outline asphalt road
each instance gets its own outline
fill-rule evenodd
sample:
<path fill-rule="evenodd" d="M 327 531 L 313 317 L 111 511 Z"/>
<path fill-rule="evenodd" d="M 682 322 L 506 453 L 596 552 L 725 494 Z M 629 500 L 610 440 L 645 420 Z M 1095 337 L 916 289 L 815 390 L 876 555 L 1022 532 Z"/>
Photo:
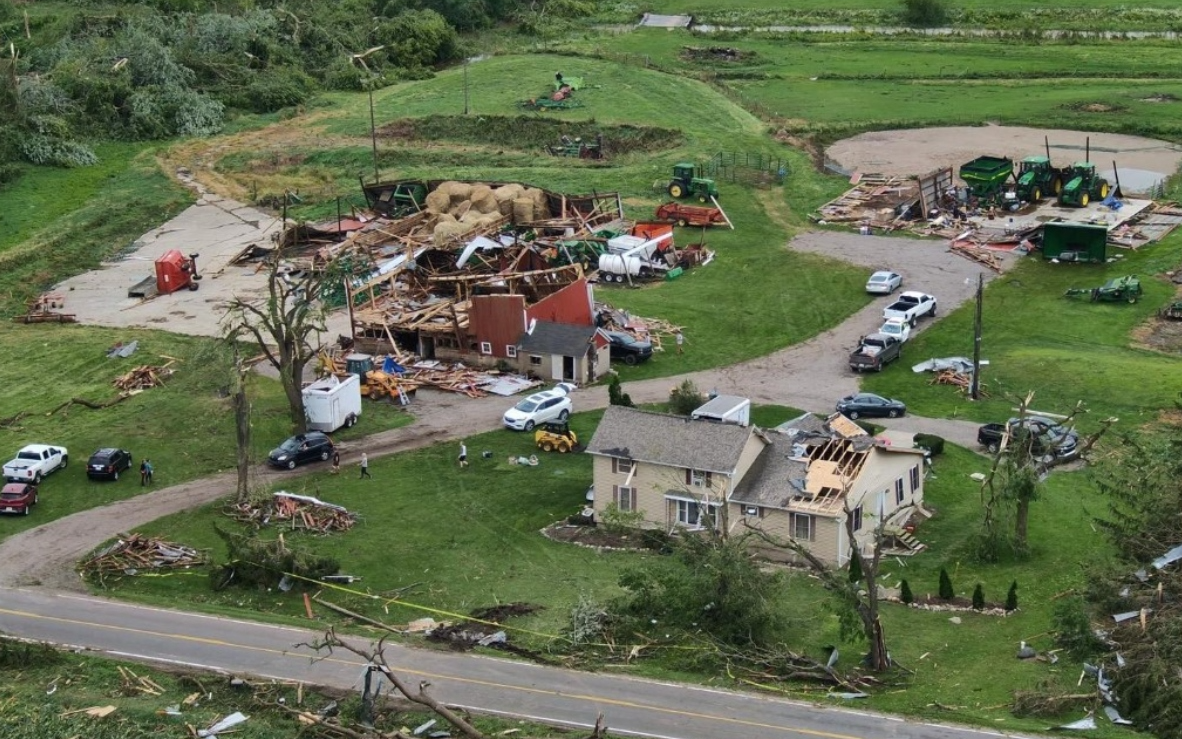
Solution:
<path fill-rule="evenodd" d="M 387 661 L 412 683 L 427 680 L 432 694 L 444 702 L 481 712 L 574 727 L 591 727 L 601 712 L 612 734 L 675 739 L 774 739 L 803 737 L 833 739 L 978 739 L 1003 733 L 908 721 L 897 717 L 743 693 L 577 671 L 465 654 L 430 651 L 387 645 Z M 148 607 L 80 595 L 7 588 L 0 591 L 0 632 L 102 652 L 113 657 L 159 662 L 358 690 L 364 668 L 363 660 L 342 650 L 315 662 L 316 653 L 303 645 L 320 637 L 318 632 Z"/>

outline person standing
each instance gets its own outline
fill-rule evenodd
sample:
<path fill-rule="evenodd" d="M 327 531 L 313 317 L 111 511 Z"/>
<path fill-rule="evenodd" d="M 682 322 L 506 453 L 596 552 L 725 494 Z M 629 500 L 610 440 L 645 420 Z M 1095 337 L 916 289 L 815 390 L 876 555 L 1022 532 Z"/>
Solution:
<path fill-rule="evenodd" d="M 460 468 L 464 468 L 468 466 L 467 457 L 467 451 L 466 444 L 462 441 L 461 441 L 459 454 L 458 459 L 458 464 Z"/>
<path fill-rule="evenodd" d="M 683 347 L 685 340 L 682 330 L 678 329 L 675 335 L 675 341 L 677 349 L 677 354 L 682 356 L 683 352 Z"/>
<path fill-rule="evenodd" d="M 146 481 L 149 485 L 153 483 L 153 474 L 154 470 L 152 465 L 149 459 L 145 458 L 144 463 L 146 474 Z"/>
<path fill-rule="evenodd" d="M 370 478 L 371 476 L 368 470 L 368 458 L 366 453 L 362 452 L 360 460 L 360 479 L 366 478 Z"/>
<path fill-rule="evenodd" d="M 146 485 L 148 465 L 147 467 L 147 459 L 141 461 L 141 464 L 139 469 L 141 477 L 141 487 Z"/>
<path fill-rule="evenodd" d="M 332 460 L 331 474 L 339 474 L 340 470 L 340 456 L 339 451 L 334 449 Z"/>

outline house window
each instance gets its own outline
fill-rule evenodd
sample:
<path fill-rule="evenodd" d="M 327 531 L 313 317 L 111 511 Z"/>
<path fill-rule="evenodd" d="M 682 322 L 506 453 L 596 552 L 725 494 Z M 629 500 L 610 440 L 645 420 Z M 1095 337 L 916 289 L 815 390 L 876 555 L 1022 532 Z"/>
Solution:
<path fill-rule="evenodd" d="M 682 526 L 697 529 L 713 522 L 716 518 L 715 512 L 718 506 L 703 504 L 693 501 L 677 499 L 673 501 L 676 505 L 676 522 Z"/>
<path fill-rule="evenodd" d="M 529 362 L 532 367 L 541 367 L 543 360 L 542 356 L 538 355 L 530 355 Z"/>
<path fill-rule="evenodd" d="M 696 487 L 712 487 L 712 477 L 710 472 L 688 469 L 686 471 L 686 485 Z"/>
<path fill-rule="evenodd" d="M 506 345 L 506 356 L 509 358 L 517 358 L 517 347 L 514 345 Z"/>
<path fill-rule="evenodd" d="M 910 479 L 911 493 L 917 491 L 920 487 L 920 469 L 918 465 L 910 469 Z"/>
<path fill-rule="evenodd" d="M 617 474 L 628 474 L 632 472 L 634 464 L 633 460 L 620 458 L 613 458 L 613 472 Z"/>
<path fill-rule="evenodd" d="M 636 491 L 634 487 L 613 486 L 613 500 L 620 511 L 632 511 L 636 510 Z"/>
<path fill-rule="evenodd" d="M 481 354 L 488 355 L 492 355 L 492 344 L 489 342 L 480 342 L 479 346 L 479 350 Z"/>
<path fill-rule="evenodd" d="M 896 505 L 901 505 L 905 498 L 904 482 L 902 478 L 898 478 L 894 484 Z"/>
<path fill-rule="evenodd" d="M 764 518 L 765 514 L 765 508 L 754 506 L 743 506 L 742 508 L 744 516 L 751 517 Z"/>
<path fill-rule="evenodd" d="M 851 512 L 852 520 L 852 528 L 855 532 L 861 530 L 863 522 L 863 510 L 862 506 L 858 506 Z"/>
<path fill-rule="evenodd" d="M 791 514 L 791 534 L 793 539 L 800 541 L 811 541 L 815 540 L 815 528 L 813 516 L 804 514 L 794 514 Z"/>

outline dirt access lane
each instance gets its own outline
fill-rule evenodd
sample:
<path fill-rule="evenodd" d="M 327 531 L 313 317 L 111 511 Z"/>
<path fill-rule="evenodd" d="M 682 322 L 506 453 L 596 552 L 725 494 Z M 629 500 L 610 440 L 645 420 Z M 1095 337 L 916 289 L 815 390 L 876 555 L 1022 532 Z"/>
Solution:
<path fill-rule="evenodd" d="M 877 327 L 889 298 L 878 298 L 837 327 L 804 342 L 763 357 L 724 368 L 626 384 L 627 392 L 640 404 L 667 400 L 669 390 L 683 379 L 691 379 L 701 389 L 749 397 L 755 402 L 779 404 L 828 413 L 837 399 L 858 389 L 858 378 L 844 365 L 848 353 L 859 337 Z M 162 517 L 212 502 L 232 492 L 235 482 L 234 474 L 218 474 L 63 518 L 0 541 L 0 586 L 40 586 L 52 589 L 86 591 L 72 567 L 80 558 L 106 540 Z M 868 236 L 834 232 L 816 232 L 796 237 L 787 248 L 825 255 L 872 269 L 891 268 L 904 275 L 904 287 L 936 294 L 941 315 L 972 297 L 978 273 L 990 279 L 995 275 L 973 262 L 949 253 L 942 242 Z M 342 463 L 349 469 L 363 451 L 376 458 L 496 429 L 511 400 L 496 396 L 474 400 L 455 394 L 420 390 L 413 407 L 416 422 L 408 427 L 378 433 L 342 447 Z M 976 446 L 976 423 L 910 416 L 885 423 L 894 429 L 937 434 L 966 447 Z M 577 410 L 606 407 L 608 400 L 605 386 L 578 390 L 574 397 Z M 265 479 L 290 479 L 296 474 L 260 468 L 257 473 Z M 692 328 L 687 333 L 687 352 L 710 351 L 694 344 Z M 671 354 L 652 360 L 676 366 L 677 358 Z M 909 365 L 928 358 L 912 355 L 904 361 Z M 925 330 L 932 322 L 924 320 L 918 330 Z"/>

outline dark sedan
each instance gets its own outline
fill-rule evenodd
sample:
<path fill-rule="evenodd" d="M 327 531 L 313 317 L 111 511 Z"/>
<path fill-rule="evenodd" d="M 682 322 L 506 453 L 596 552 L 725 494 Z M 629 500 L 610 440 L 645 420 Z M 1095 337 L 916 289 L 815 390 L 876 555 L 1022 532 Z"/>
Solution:
<path fill-rule="evenodd" d="M 648 360 L 652 356 L 653 346 L 651 342 L 639 340 L 629 334 L 621 332 L 610 331 L 606 333 L 610 342 L 610 358 L 621 360 L 628 365 L 634 365 Z"/>
<path fill-rule="evenodd" d="M 132 454 L 127 450 L 116 448 L 101 448 L 91 455 L 87 463 L 86 472 L 89 479 L 103 479 L 118 480 L 120 473 L 130 469 L 132 465 Z"/>
<path fill-rule="evenodd" d="M 290 469 L 294 469 L 298 465 L 314 461 L 328 461 L 334 452 L 334 444 L 328 436 L 320 432 L 310 432 L 291 437 L 270 453 L 268 462 L 273 466 Z"/>
<path fill-rule="evenodd" d="M 881 417 L 896 418 L 906 414 L 906 405 L 899 400 L 884 398 L 878 395 L 867 393 L 861 393 L 844 397 L 836 404 L 836 410 L 854 421 L 860 417 Z"/>
<path fill-rule="evenodd" d="M 18 482 L 6 484 L 0 490 L 0 513 L 12 513 L 29 515 L 31 507 L 39 502 L 38 488 L 35 484 Z"/>

